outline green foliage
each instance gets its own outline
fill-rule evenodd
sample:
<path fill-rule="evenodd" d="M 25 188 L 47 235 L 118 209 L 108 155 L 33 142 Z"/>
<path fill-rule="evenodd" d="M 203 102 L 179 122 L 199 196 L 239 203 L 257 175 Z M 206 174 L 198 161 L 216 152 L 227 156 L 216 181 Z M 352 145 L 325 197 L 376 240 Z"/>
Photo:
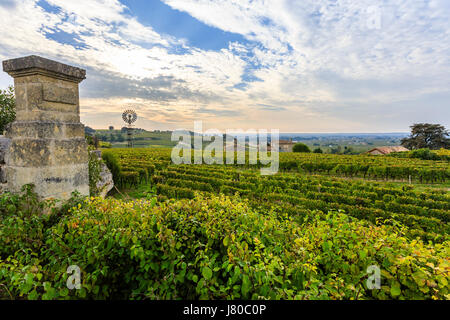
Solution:
<path fill-rule="evenodd" d="M 358 154 L 353 151 L 353 148 L 345 146 L 344 149 L 343 155 L 344 154 Z"/>
<path fill-rule="evenodd" d="M 85 134 L 85 136 L 88 146 L 91 146 L 98 150 L 99 147 L 99 141 L 97 137 L 96 136 L 88 135 L 90 134 Z"/>
<path fill-rule="evenodd" d="M 409 149 L 419 149 L 428 148 L 434 150 L 442 148 L 450 148 L 450 144 L 449 133 L 444 126 L 437 124 L 422 123 L 418 123 L 411 126 L 411 133 L 410 137 L 402 139 L 401 144 Z"/>
<path fill-rule="evenodd" d="M 424 160 L 444 160 L 440 156 L 433 152 L 432 152 L 428 149 L 416 149 L 418 150 L 413 150 L 409 152 L 409 157 L 412 158 L 416 158 Z"/>
<path fill-rule="evenodd" d="M 444 161 L 450 161 L 450 156 L 445 154 L 440 154 L 427 148 L 422 148 L 424 149 L 420 149 L 404 152 L 397 152 L 391 153 L 388 155 L 392 157 L 403 158 L 413 158 L 425 160 Z"/>
<path fill-rule="evenodd" d="M 111 144 L 110 142 L 100 141 L 99 142 L 99 147 L 102 148 L 111 148 Z"/>
<path fill-rule="evenodd" d="M 103 151 L 102 154 L 102 158 L 108 168 L 111 172 L 113 176 L 113 180 L 116 182 L 119 181 L 121 172 L 121 168 L 119 164 L 118 160 L 115 154 L 112 152 L 108 150 L 109 151 Z"/>
<path fill-rule="evenodd" d="M 347 177 L 357 177 L 388 180 L 404 180 L 408 181 L 411 176 L 412 181 L 424 183 L 430 183 L 445 182 L 450 179 L 450 171 L 447 161 L 429 161 L 411 158 L 381 157 L 377 157 L 365 155 L 340 155 L 309 153 L 295 153 L 283 152 L 279 154 L 279 167 L 281 171 L 299 171 L 317 174 L 330 174 Z M 148 170 L 152 165 L 157 170 L 164 168 L 171 162 L 171 149 L 161 148 L 156 149 L 148 148 L 129 148 L 123 149 L 115 148 L 107 151 L 112 153 L 117 159 L 118 164 L 132 171 L 137 171 L 138 168 Z M 259 168 L 261 165 L 249 165 L 247 156 L 247 164 L 239 165 L 234 164 L 232 167 L 237 168 Z M 120 173 L 114 181 L 120 185 Z M 149 171 L 147 175 L 151 176 L 153 172 Z"/>
<path fill-rule="evenodd" d="M 399 222 L 409 227 L 407 236 L 411 238 L 419 237 L 426 241 L 441 242 L 448 238 L 449 227 L 448 222 L 449 198 L 440 191 L 413 192 L 409 191 L 412 186 L 394 188 L 384 181 L 392 179 L 407 179 L 410 175 L 412 181 L 427 181 L 431 182 L 446 181 L 450 178 L 448 163 L 420 160 L 411 158 L 403 159 L 388 157 L 354 156 L 296 153 L 280 153 L 280 170 L 285 171 L 271 177 L 261 177 L 258 172 L 251 170 L 244 170 L 239 166 L 211 166 L 169 165 L 170 150 L 162 149 L 114 149 L 110 151 L 115 155 L 123 169 L 115 183 L 120 187 L 137 188 L 137 185 L 156 187 L 156 191 L 160 199 L 192 199 L 195 191 L 206 193 L 233 195 L 237 193 L 249 199 L 256 205 L 270 206 L 271 203 L 282 203 L 285 212 L 308 210 L 343 210 L 349 215 L 375 223 L 377 219 L 390 219 L 396 223 Z M 356 180 L 344 180 L 328 176 L 362 177 L 380 180 L 382 182 L 364 182 Z M 321 177 L 306 177 L 304 172 L 326 175 Z"/>
<path fill-rule="evenodd" d="M 74 193 L 71 199 L 60 207 L 55 207 L 55 201 L 41 202 L 33 191 L 33 185 L 25 185 L 21 194 L 13 194 L 6 192 L 0 196 L 0 285 L 0 299 L 22 299 L 27 298 L 33 300 L 38 298 L 47 299 L 57 298 L 59 295 L 47 280 L 53 279 L 53 275 L 47 273 L 40 256 L 41 250 L 46 247 L 46 232 L 68 213 L 68 208 L 80 203 L 82 199 L 78 194 Z"/>
<path fill-rule="evenodd" d="M 315 211 L 310 212 L 301 223 L 292 218 L 273 209 L 252 209 L 245 200 L 223 196 L 207 198 L 197 196 L 192 200 L 171 201 L 157 204 L 153 201 L 145 200 L 127 202 L 111 199 L 91 198 L 79 204 L 53 224 L 33 226 L 39 230 L 38 242 L 28 249 L 23 246 L 3 249 L 0 262 L 0 298 L 52 299 L 337 299 L 448 299 L 449 263 L 449 242 L 440 245 L 426 244 L 418 240 L 410 241 L 402 236 L 403 228 L 392 226 L 376 226 L 356 220 L 338 212 L 323 213 Z M 81 290 L 66 290 L 68 265 L 77 265 L 82 269 Z M 365 281 L 368 276 L 366 270 L 371 264 L 381 268 L 381 290 L 368 290 Z M 3 235 L 12 222 L 2 223 L 0 230 Z M 23 237 L 15 233 L 8 233 L 8 237 Z"/>
<path fill-rule="evenodd" d="M 426 240 L 441 242 L 448 237 L 450 217 L 447 212 L 450 208 L 448 196 L 443 191 L 411 192 L 412 185 L 394 188 L 383 182 L 372 182 L 350 181 L 337 178 L 310 176 L 288 172 L 269 177 L 262 177 L 256 172 L 244 172 L 233 167 L 176 165 L 171 165 L 156 172 L 151 178 L 151 182 L 156 185 L 158 195 L 168 198 L 179 199 L 186 198 L 191 200 L 196 192 L 233 195 L 237 192 L 248 199 L 257 207 L 263 205 L 269 207 L 274 203 L 283 204 L 283 210 L 289 211 L 294 207 L 294 215 L 298 216 L 298 211 L 306 209 L 313 210 L 343 210 L 349 215 L 376 223 L 377 219 L 389 219 L 407 225 L 410 229 L 407 234 L 412 238 L 419 236 Z M 351 167 L 340 167 L 350 172 Z"/>
<path fill-rule="evenodd" d="M 77 193 L 73 193 L 71 198 L 61 206 L 55 206 L 55 201 L 40 201 L 34 192 L 32 185 L 25 185 L 20 194 L 12 194 L 8 192 L 0 194 L 0 299 L 22 299 L 27 298 L 33 300 L 39 298 L 45 299 L 62 298 L 59 294 L 51 285 L 54 279 L 52 274 L 48 274 L 48 261 L 44 259 L 42 253 L 47 247 L 48 231 L 68 214 L 68 209 L 79 204 L 85 199 Z"/>
<path fill-rule="evenodd" d="M 319 146 L 318 148 L 314 149 L 313 153 L 321 153 L 319 154 L 323 153 L 323 151 Z"/>
<path fill-rule="evenodd" d="M 311 151 L 307 145 L 302 143 L 296 143 L 293 147 L 293 152 L 302 152 L 307 153 L 311 152 Z"/>
<path fill-rule="evenodd" d="M 119 133 L 119 134 L 116 135 L 116 141 L 120 142 L 124 142 L 125 140 L 125 139 L 123 135 Z"/>
<path fill-rule="evenodd" d="M 330 153 L 333 154 L 342 154 L 342 149 L 341 145 L 336 146 L 338 147 L 332 148 L 330 149 Z"/>
<path fill-rule="evenodd" d="M 74 192 L 69 200 L 61 206 L 55 206 L 56 202 L 54 200 L 40 201 L 34 191 L 34 185 L 24 185 L 20 194 L 15 194 L 7 192 L 0 195 L 0 257 L 5 257 L 13 254 L 17 251 L 28 251 L 37 252 L 45 242 L 43 232 L 46 228 L 55 224 L 66 214 L 70 208 L 84 200 L 78 193 Z"/>
<path fill-rule="evenodd" d="M 449 174 L 447 162 L 408 158 L 289 153 L 280 153 L 280 168 L 284 171 L 272 176 L 262 176 L 248 164 L 238 166 L 170 165 L 170 150 L 132 149 L 112 149 L 103 151 L 103 157 L 119 185 L 139 189 L 143 199 L 128 202 L 114 199 L 80 199 L 76 197 L 58 210 L 49 202 L 41 203 L 29 188 L 20 195 L 4 194 L 0 196 L 0 299 L 293 299 L 449 299 L 449 197 L 445 189 L 418 191 L 412 186 L 391 183 L 337 178 L 329 175 L 362 176 L 384 180 L 411 175 L 426 180 L 447 180 Z M 78 265 L 82 271 L 82 290 L 68 290 L 66 286 L 69 265 Z M 367 266 L 376 265 L 381 269 L 381 290 L 367 290 Z"/>
<path fill-rule="evenodd" d="M 40 202 L 36 195 L 33 191 L 34 185 L 27 185 L 23 187 L 21 194 L 13 194 L 6 192 L 0 196 L 0 215 L 1 219 L 0 238 L 0 256 L 4 257 L 19 250 L 30 250 L 34 251 L 38 249 L 43 240 L 42 230 L 43 224 L 42 214 L 47 203 Z"/>
<path fill-rule="evenodd" d="M 15 101 L 14 88 L 11 86 L 4 90 L 0 90 L 0 136 L 6 128 L 6 125 L 14 121 L 16 116 L 15 107 L 16 102 Z"/>

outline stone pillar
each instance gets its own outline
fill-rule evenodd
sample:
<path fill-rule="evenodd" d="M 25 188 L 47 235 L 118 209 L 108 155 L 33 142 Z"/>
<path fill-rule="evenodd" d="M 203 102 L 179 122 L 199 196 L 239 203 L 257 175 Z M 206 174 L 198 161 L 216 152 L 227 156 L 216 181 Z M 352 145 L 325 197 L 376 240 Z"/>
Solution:
<path fill-rule="evenodd" d="M 16 120 L 6 129 L 6 137 L 11 139 L 9 149 L 5 157 L 5 172 L 8 190 L 15 192 L 19 191 L 24 184 L 33 183 L 39 196 L 44 199 L 52 198 L 64 200 L 70 198 L 72 192 L 76 190 L 84 195 L 89 195 L 88 153 L 84 132 L 84 125 L 80 123 L 79 106 L 79 92 L 78 85 L 85 77 L 85 70 L 60 63 L 37 56 L 26 57 L 3 61 L 3 70 L 14 78 L 16 101 Z"/>

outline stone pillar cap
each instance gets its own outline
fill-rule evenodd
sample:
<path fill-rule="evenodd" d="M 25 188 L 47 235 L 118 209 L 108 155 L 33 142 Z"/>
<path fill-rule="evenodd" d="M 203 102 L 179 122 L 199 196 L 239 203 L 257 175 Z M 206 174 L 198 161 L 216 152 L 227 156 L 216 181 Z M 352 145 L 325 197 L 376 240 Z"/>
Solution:
<path fill-rule="evenodd" d="M 45 75 L 60 79 L 79 83 L 86 78 L 86 71 L 83 69 L 64 64 L 59 62 L 34 55 L 3 61 L 3 70 L 13 77 L 27 76 L 37 74 Z"/>

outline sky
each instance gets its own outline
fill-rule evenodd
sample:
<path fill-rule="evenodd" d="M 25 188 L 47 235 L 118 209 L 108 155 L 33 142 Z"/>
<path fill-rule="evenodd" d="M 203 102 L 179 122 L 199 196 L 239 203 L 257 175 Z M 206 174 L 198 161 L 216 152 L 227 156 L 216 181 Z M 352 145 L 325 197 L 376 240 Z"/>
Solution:
<path fill-rule="evenodd" d="M 86 69 L 88 78 L 80 84 L 81 121 L 92 128 L 123 127 L 121 112 L 126 109 L 135 109 L 138 115 L 137 127 L 152 130 L 192 129 L 195 121 L 202 120 L 204 129 L 278 129 L 282 132 L 407 132 L 411 124 L 421 122 L 440 123 L 450 129 L 450 1 L 445 0 L 132 0 L 0 0 L 0 59 L 4 60 L 34 54 Z M 0 71 L 0 89 L 14 83 L 6 73 Z"/>

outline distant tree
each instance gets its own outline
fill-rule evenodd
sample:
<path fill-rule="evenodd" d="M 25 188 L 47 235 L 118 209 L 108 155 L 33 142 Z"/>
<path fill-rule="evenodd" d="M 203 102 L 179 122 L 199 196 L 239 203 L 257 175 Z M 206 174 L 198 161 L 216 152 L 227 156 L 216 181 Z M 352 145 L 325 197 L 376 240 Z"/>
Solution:
<path fill-rule="evenodd" d="M 428 149 L 415 149 L 417 150 L 410 151 L 408 155 L 411 158 L 416 158 L 424 160 L 439 160 L 444 159 L 447 157 L 442 157 L 436 153 L 431 151 Z"/>
<path fill-rule="evenodd" d="M 405 138 L 401 140 L 401 144 L 405 147 L 409 149 L 419 149 L 428 148 L 432 150 L 436 150 L 442 148 L 450 148 L 450 144 L 449 133 L 444 126 L 437 124 L 420 123 L 410 126 L 411 132 L 410 137 Z"/>
<path fill-rule="evenodd" d="M 14 121 L 16 116 L 15 108 L 16 104 L 14 92 L 14 87 L 10 86 L 5 90 L 0 90 L 0 133 L 1 135 L 6 128 L 6 125 Z"/>
<path fill-rule="evenodd" d="M 118 134 L 117 137 L 117 141 L 120 142 L 124 142 L 125 140 L 122 134 Z"/>
<path fill-rule="evenodd" d="M 331 148 L 330 152 L 332 153 L 330 154 L 338 154 L 342 153 L 342 148 L 339 144 L 339 146 L 336 147 L 338 148 Z"/>
<path fill-rule="evenodd" d="M 353 153 L 353 149 L 350 147 L 345 146 L 343 154 L 351 154 Z"/>
<path fill-rule="evenodd" d="M 107 141 L 108 139 L 108 135 L 104 134 L 101 134 L 97 135 L 97 136 L 100 141 Z"/>
<path fill-rule="evenodd" d="M 119 133 L 117 134 L 113 134 L 114 136 L 114 141 L 119 141 L 119 140 L 121 136 L 121 134 Z"/>
<path fill-rule="evenodd" d="M 293 152 L 303 152 L 307 153 L 311 152 L 311 151 L 307 145 L 302 143 L 298 143 L 293 146 Z"/>
<path fill-rule="evenodd" d="M 323 151 L 320 147 L 313 150 L 315 151 L 312 152 L 317 153 L 323 153 Z"/>

